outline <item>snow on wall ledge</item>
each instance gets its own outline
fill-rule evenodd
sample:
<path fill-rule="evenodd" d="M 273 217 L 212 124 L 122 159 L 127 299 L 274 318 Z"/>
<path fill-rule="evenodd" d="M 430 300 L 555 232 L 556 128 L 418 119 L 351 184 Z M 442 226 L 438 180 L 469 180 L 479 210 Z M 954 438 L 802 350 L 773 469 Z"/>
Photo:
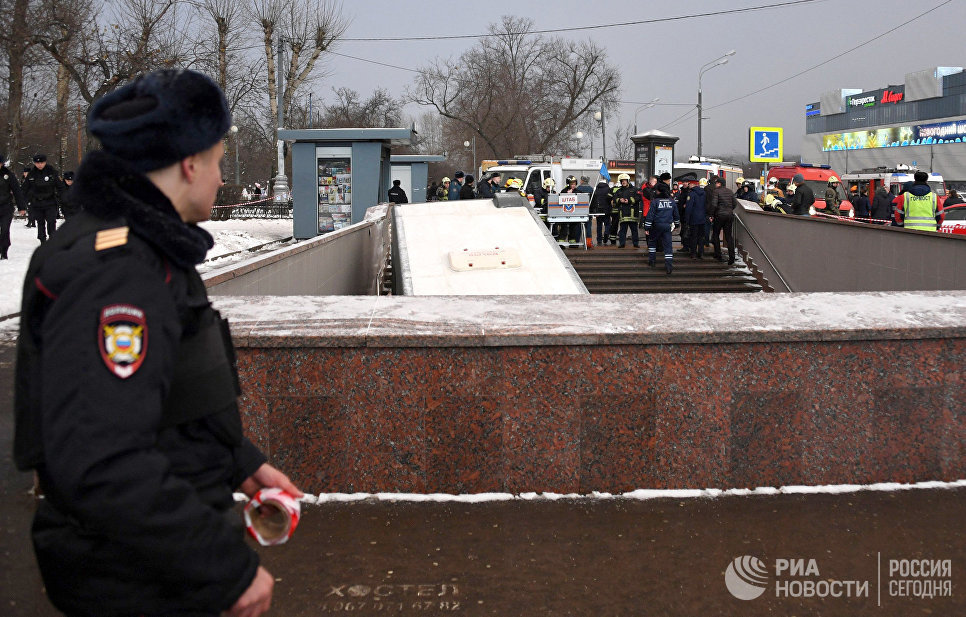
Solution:
<path fill-rule="evenodd" d="M 966 292 L 905 293 L 607 296 L 442 298 L 357 297 L 217 298 L 215 303 L 231 320 L 243 385 L 242 409 L 249 436 L 309 492 L 493 493 L 619 493 L 640 489 L 662 490 L 957 480 L 966 476 L 966 397 L 962 396 L 966 363 Z"/>

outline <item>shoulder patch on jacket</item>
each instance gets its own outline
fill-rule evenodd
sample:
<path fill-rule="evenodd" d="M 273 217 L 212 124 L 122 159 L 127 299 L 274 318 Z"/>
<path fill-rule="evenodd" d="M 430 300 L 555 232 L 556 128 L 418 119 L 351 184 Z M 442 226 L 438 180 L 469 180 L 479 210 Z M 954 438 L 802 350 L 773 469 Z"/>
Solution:
<path fill-rule="evenodd" d="M 100 251 L 125 245 L 128 241 L 128 237 L 129 227 L 125 226 L 100 231 L 96 233 L 94 247 L 95 251 Z"/>
<path fill-rule="evenodd" d="M 145 313 L 142 309 L 131 305 L 115 304 L 104 307 L 101 311 L 98 329 L 98 342 L 102 359 L 109 370 L 119 378 L 126 379 L 135 373 L 144 361 L 147 349 L 148 335 Z"/>

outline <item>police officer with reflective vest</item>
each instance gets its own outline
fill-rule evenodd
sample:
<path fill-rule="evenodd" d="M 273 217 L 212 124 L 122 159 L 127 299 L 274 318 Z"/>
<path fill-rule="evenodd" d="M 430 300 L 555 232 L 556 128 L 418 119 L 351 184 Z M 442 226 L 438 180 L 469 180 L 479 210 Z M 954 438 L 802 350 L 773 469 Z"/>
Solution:
<path fill-rule="evenodd" d="M 58 213 L 61 203 L 62 183 L 57 169 L 47 164 L 47 156 L 41 152 L 33 157 L 34 167 L 30 170 L 25 179 L 23 189 L 25 198 L 33 209 L 36 220 L 38 238 L 43 244 L 55 230 Z"/>
<path fill-rule="evenodd" d="M 648 263 L 649 267 L 655 267 L 656 261 L 658 240 L 660 239 L 663 246 L 666 274 L 671 275 L 673 268 L 673 249 L 671 237 L 676 225 L 679 224 L 679 213 L 669 185 L 670 175 L 664 181 L 662 173 L 662 179 L 654 187 L 655 197 L 651 202 L 645 221 L 645 231 L 647 235 L 648 251 Z"/>
<path fill-rule="evenodd" d="M 14 457 L 19 470 L 35 470 L 45 499 L 38 501 L 32 529 L 34 547 L 48 599 L 61 611 L 71 616 L 120 615 L 259 616 L 269 609 L 274 581 L 242 536 L 241 520 L 233 510 L 235 489 L 252 496 L 261 487 L 278 487 L 299 497 L 303 494 L 244 437 L 237 402 L 239 383 L 228 325 L 209 304 L 205 286 L 195 268 L 213 245 L 212 237 L 196 224 L 209 218 L 221 181 L 223 138 L 231 124 L 227 101 L 218 86 L 206 76 L 188 70 L 165 70 L 146 74 L 93 103 L 87 125 L 104 149 L 90 152 L 81 164 L 69 196 L 83 206 L 53 237 L 34 252 L 24 285 L 16 368 Z"/>
<path fill-rule="evenodd" d="M 628 229 L 630 229 L 634 248 L 639 248 L 639 235 L 638 231 L 639 215 L 639 198 L 636 190 L 629 182 L 630 178 L 628 174 L 623 173 L 618 176 L 619 186 L 613 197 L 613 203 L 618 211 L 619 223 L 618 248 L 624 248 Z"/>
<path fill-rule="evenodd" d="M 928 174 L 923 171 L 916 171 L 914 175 L 914 182 L 902 196 L 902 200 L 897 205 L 897 216 L 903 228 L 925 231 L 937 231 L 943 217 L 943 208 L 938 202 L 936 194 L 932 191 L 927 182 Z"/>

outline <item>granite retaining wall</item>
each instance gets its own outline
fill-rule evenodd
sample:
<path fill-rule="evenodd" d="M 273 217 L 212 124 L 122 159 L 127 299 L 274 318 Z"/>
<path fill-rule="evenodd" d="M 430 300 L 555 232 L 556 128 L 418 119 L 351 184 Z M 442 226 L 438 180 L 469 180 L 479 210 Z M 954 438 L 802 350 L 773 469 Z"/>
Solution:
<path fill-rule="evenodd" d="M 455 493 L 548 491 L 561 493 L 620 492 L 641 488 L 717 488 L 966 479 L 966 292 L 909 293 L 698 295 L 444 298 L 360 297 L 220 297 L 215 303 L 231 319 L 243 385 L 242 409 L 248 435 L 307 491 Z"/>

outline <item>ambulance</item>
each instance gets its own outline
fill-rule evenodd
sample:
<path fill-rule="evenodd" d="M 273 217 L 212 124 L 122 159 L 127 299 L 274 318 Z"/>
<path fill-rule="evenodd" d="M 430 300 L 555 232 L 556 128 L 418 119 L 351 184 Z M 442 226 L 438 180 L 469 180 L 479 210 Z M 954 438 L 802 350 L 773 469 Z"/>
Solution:
<path fill-rule="evenodd" d="M 575 176 L 578 180 L 583 176 L 588 177 L 590 186 L 595 187 L 606 168 L 600 159 L 585 159 L 565 157 L 557 159 L 551 156 L 540 155 L 527 158 L 522 158 L 491 161 L 484 161 L 480 170 L 481 177 L 499 171 L 503 185 L 511 178 L 517 178 L 522 181 L 524 190 L 532 204 L 534 188 L 541 186 L 545 178 L 553 178 L 555 185 L 555 191 L 558 192 L 565 187 L 565 179 L 569 176 Z"/>
<path fill-rule="evenodd" d="M 710 181 L 710 176 L 715 175 L 725 180 L 725 186 L 736 192 L 738 188 L 737 178 L 744 176 L 741 165 L 725 162 L 720 159 L 703 157 L 691 156 L 687 162 L 674 163 L 672 176 L 675 181 L 688 180 L 698 181 L 703 178 Z"/>
<path fill-rule="evenodd" d="M 884 186 L 889 193 L 896 197 L 901 193 L 904 184 L 913 182 L 916 168 L 900 164 L 893 168 L 881 167 L 858 170 L 842 175 L 842 183 L 849 191 L 853 185 L 859 190 L 864 186 L 867 190 L 867 194 L 871 202 L 875 193 L 880 186 Z M 930 173 L 926 183 L 937 196 L 937 200 L 941 206 L 945 201 L 947 193 L 942 174 Z"/>

